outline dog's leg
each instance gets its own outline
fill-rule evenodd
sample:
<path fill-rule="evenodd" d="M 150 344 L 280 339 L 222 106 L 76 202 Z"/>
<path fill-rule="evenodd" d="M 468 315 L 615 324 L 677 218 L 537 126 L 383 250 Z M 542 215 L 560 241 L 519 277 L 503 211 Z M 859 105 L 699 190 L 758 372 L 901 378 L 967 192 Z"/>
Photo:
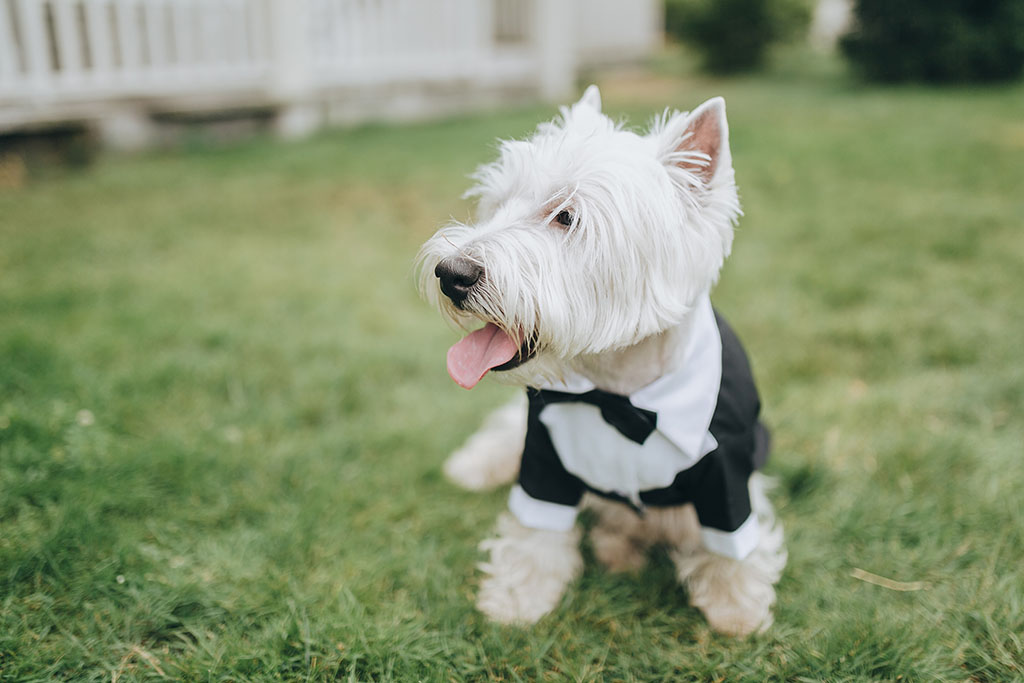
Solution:
<path fill-rule="evenodd" d="M 568 584 L 578 576 L 583 565 L 579 548 L 580 532 L 575 528 L 566 532 L 537 530 L 524 527 L 510 513 L 503 513 L 498 520 L 498 537 L 481 542 L 480 548 L 489 552 L 489 560 L 479 566 L 486 575 L 481 584 L 477 601 L 477 608 L 493 620 L 501 623 L 532 624 L 557 606 Z"/>
<path fill-rule="evenodd" d="M 594 511 L 598 517 L 597 524 L 590 530 L 590 538 L 596 558 L 611 572 L 637 571 L 647 563 L 647 551 L 659 538 L 649 522 L 625 505 L 600 498 L 596 496 L 588 495 L 583 503 L 585 507 Z"/>
<path fill-rule="evenodd" d="M 525 395 L 520 392 L 515 399 L 491 413 L 479 430 L 469 437 L 465 444 L 448 458 L 443 467 L 446 477 L 455 484 L 469 490 L 485 490 L 513 482 L 517 475 L 526 432 L 527 406 Z"/>
<path fill-rule="evenodd" d="M 767 629 L 773 621 L 771 608 L 775 602 L 774 584 L 778 581 L 787 558 L 781 525 L 776 524 L 773 511 L 764 491 L 765 481 L 761 475 L 755 474 L 750 481 L 751 501 L 761 529 L 759 545 L 744 560 L 736 560 L 711 553 L 698 545 L 688 544 L 673 549 L 672 558 L 677 568 L 679 579 L 688 587 L 691 604 L 700 609 L 713 629 L 725 634 L 740 636 Z M 692 515 L 693 531 L 700 532 Z"/>

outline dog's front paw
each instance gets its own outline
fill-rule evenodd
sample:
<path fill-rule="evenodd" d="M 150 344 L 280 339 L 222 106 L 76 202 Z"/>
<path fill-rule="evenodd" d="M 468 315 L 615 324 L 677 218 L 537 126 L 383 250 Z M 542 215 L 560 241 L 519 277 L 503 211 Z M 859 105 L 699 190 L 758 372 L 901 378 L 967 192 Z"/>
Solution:
<path fill-rule="evenodd" d="M 479 430 L 471 436 L 463 446 L 452 454 L 444 464 L 443 470 L 448 480 L 463 488 L 475 491 L 488 490 L 514 481 L 517 476 L 526 428 L 526 402 L 518 394 L 514 400 L 494 411 Z"/>
<path fill-rule="evenodd" d="M 746 637 L 756 632 L 761 633 L 768 629 L 772 624 L 774 620 L 769 608 L 762 607 L 752 612 L 747 605 L 735 603 L 730 605 L 719 603 L 706 606 L 702 611 L 710 627 L 715 631 L 722 634 L 735 637 Z"/>
<path fill-rule="evenodd" d="M 565 583 L 549 580 L 544 581 L 510 582 L 507 576 L 492 576 L 482 581 L 476 604 L 477 609 L 493 621 L 504 624 L 531 625 L 550 612 L 558 605 L 564 591 Z"/>
<path fill-rule="evenodd" d="M 444 462 L 443 471 L 447 479 L 461 488 L 473 491 L 486 491 L 511 482 L 516 478 L 519 463 L 518 452 L 506 452 L 482 448 L 483 444 L 471 442 L 455 452 Z"/>
<path fill-rule="evenodd" d="M 695 562 L 696 568 L 686 579 L 691 604 L 701 610 L 712 630 L 731 636 L 741 637 L 766 630 L 773 622 L 771 609 L 775 601 L 775 593 L 772 579 L 754 565 L 757 560 L 740 562 L 726 558 L 705 554 L 702 559 Z"/>
<path fill-rule="evenodd" d="M 766 630 L 773 623 L 772 608 L 776 599 L 774 587 L 786 562 L 786 553 L 782 543 L 781 527 L 764 534 L 758 548 L 742 561 L 720 556 L 701 550 L 693 554 L 677 551 L 672 554 L 680 577 L 689 590 L 691 604 L 701 610 L 712 629 L 723 634 L 741 637 Z"/>
<path fill-rule="evenodd" d="M 534 623 L 557 606 L 568 584 L 580 574 L 583 560 L 578 549 L 579 533 L 576 529 L 566 532 L 535 530 L 524 527 L 510 515 L 505 514 L 498 520 L 499 537 L 482 542 L 480 548 L 490 553 L 489 561 L 481 564 L 480 568 L 486 575 L 480 586 L 476 607 L 492 620 L 501 623 L 526 625 Z"/>

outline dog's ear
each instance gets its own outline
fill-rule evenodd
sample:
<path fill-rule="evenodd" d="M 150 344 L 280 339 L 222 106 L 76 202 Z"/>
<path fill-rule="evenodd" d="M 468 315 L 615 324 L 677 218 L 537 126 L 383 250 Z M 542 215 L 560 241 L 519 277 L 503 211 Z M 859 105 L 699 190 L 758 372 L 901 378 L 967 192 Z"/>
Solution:
<path fill-rule="evenodd" d="M 674 165 L 690 173 L 707 186 L 721 167 L 731 164 L 728 137 L 728 130 L 724 98 L 716 97 L 707 101 L 688 114 L 678 113 L 664 116 L 654 124 L 651 134 L 656 136 L 662 161 L 667 165 Z"/>
<path fill-rule="evenodd" d="M 588 106 L 600 114 L 602 106 L 600 93 L 598 87 L 592 83 L 585 90 L 581 98 L 576 104 L 577 107 L 584 106 Z"/>

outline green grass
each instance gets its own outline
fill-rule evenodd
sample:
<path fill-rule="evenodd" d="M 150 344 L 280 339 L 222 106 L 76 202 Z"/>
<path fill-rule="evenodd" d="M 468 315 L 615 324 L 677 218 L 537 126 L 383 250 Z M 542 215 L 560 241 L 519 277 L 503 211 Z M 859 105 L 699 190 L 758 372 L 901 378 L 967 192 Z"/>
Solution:
<path fill-rule="evenodd" d="M 1024 131 L 1021 86 L 980 90 L 880 89 L 859 86 L 830 71 L 784 64 L 767 77 L 722 82 L 662 76 L 606 78 L 606 108 L 640 121 L 667 104 L 688 109 L 714 93 L 726 95 L 745 216 L 715 299 L 749 347 L 777 444 L 769 470 L 781 480 L 775 498 L 789 538 L 790 562 L 780 585 L 776 627 L 764 635 L 739 642 L 714 635 L 687 602 L 662 554 L 637 577 L 609 575 L 591 562 L 558 611 L 528 631 L 491 625 L 472 610 L 478 543 L 504 505 L 505 492 L 471 495 L 444 482 L 439 464 L 509 392 L 492 384 L 465 393 L 447 379 L 442 357 L 454 334 L 415 296 L 410 265 L 418 245 L 451 215 L 467 217 L 464 174 L 492 155 L 494 137 L 521 135 L 552 112 L 537 108 L 425 125 L 332 132 L 295 145 L 258 140 L 228 149 L 187 149 L 130 159 L 105 158 L 88 173 L 51 177 L 0 194 L 0 680 L 253 680 L 1024 680 L 1024 428 L 1020 413 L 1024 395 Z M 855 568 L 929 588 L 898 593 L 851 577 Z"/>

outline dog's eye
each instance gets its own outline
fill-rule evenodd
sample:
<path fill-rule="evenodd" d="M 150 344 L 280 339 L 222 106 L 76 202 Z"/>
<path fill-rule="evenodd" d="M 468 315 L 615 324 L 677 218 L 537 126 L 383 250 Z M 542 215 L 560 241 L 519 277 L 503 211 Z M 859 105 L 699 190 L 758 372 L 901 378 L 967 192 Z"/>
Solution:
<path fill-rule="evenodd" d="M 563 210 L 556 215 L 555 220 L 561 225 L 566 227 L 570 227 L 573 222 L 573 214 L 567 210 Z"/>

